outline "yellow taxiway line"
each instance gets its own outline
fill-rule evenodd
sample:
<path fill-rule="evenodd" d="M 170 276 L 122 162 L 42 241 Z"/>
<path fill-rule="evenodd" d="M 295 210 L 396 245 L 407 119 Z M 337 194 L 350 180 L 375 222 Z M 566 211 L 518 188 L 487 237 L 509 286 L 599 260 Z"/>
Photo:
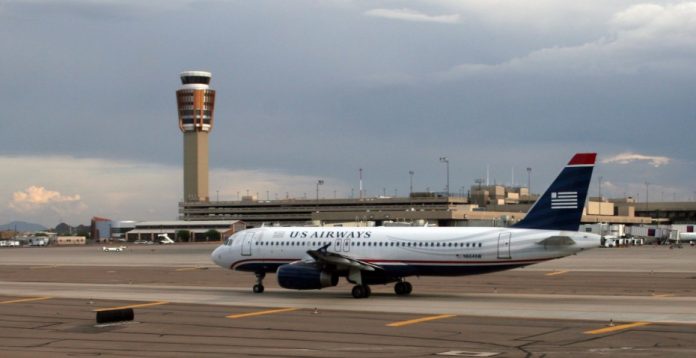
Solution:
<path fill-rule="evenodd" d="M 544 274 L 547 276 L 552 276 L 564 274 L 570 271 L 568 270 L 563 270 L 559 271 L 556 271 Z"/>
<path fill-rule="evenodd" d="M 52 298 L 52 297 L 47 296 L 43 296 L 41 297 L 37 297 L 18 299 L 6 301 L 0 301 L 0 304 L 8 304 L 26 302 L 45 300 Z"/>
<path fill-rule="evenodd" d="M 253 312 L 238 314 L 233 314 L 226 316 L 227 317 L 225 318 L 234 319 L 257 316 L 278 313 L 294 311 L 300 309 L 298 308 L 282 308 L 278 309 L 273 309 Z"/>
<path fill-rule="evenodd" d="M 586 334 L 591 334 L 591 335 L 608 333 L 632 328 L 636 327 L 645 326 L 650 324 L 650 322 L 636 322 L 632 323 L 620 325 L 587 331 L 583 332 Z"/>
<path fill-rule="evenodd" d="M 652 296 L 656 298 L 657 298 L 673 297 L 675 295 L 673 294 L 666 293 L 664 294 L 653 294 Z"/>
<path fill-rule="evenodd" d="M 442 315 L 429 316 L 410 320 L 394 322 L 387 324 L 386 325 L 386 326 L 391 327 L 399 327 L 418 323 L 446 318 L 453 317 L 456 315 L 446 314 L 440 314 Z"/>
<path fill-rule="evenodd" d="M 92 311 L 96 312 L 111 310 L 123 309 L 134 308 L 140 308 L 153 306 L 166 304 L 170 302 L 166 301 L 156 301 L 154 302 L 147 303 L 141 304 L 137 304 L 121 306 L 116 307 L 104 308 L 96 309 Z"/>
<path fill-rule="evenodd" d="M 179 268 L 174 271 L 177 271 L 179 272 L 184 271 L 192 271 L 199 270 L 202 268 L 196 267 L 186 267 L 182 268 Z"/>

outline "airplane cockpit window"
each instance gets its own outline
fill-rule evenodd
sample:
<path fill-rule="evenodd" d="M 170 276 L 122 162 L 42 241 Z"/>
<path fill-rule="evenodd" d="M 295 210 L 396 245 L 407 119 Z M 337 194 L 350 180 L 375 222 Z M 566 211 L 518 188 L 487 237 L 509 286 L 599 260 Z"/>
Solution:
<path fill-rule="evenodd" d="M 233 242 L 236 238 L 240 237 L 241 235 L 240 233 L 236 233 L 228 238 L 225 243 L 226 246 L 231 246 Z"/>

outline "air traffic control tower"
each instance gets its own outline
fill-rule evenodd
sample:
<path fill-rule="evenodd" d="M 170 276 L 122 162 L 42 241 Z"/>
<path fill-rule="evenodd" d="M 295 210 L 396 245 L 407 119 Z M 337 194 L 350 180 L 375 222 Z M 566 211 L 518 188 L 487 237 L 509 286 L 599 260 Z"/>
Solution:
<path fill-rule="evenodd" d="M 179 127 L 183 133 L 184 139 L 183 151 L 184 155 L 184 202 L 205 202 L 209 200 L 208 159 L 208 133 L 212 130 L 215 98 L 215 91 L 210 88 L 211 73 L 203 71 L 185 71 L 180 74 L 182 85 L 176 92 L 178 111 Z"/>

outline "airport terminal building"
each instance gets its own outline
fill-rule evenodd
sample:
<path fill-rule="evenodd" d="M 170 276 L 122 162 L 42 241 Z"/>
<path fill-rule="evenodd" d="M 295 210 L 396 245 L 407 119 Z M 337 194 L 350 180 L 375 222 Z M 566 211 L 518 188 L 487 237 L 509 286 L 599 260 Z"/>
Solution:
<path fill-rule="evenodd" d="M 528 202 L 512 201 L 508 203 L 496 201 L 496 205 L 481 206 L 475 203 L 471 203 L 467 197 L 441 195 L 434 193 L 415 193 L 408 197 L 378 197 L 358 199 L 314 199 L 257 200 L 252 197 L 245 197 L 238 201 L 213 201 L 179 202 L 179 218 L 184 221 L 237 220 L 243 221 L 250 227 L 258 227 L 262 225 L 277 225 L 281 226 L 300 225 L 326 226 L 331 225 L 360 226 L 400 225 L 469 226 L 509 226 L 522 219 L 532 204 Z M 583 218 L 583 223 L 610 223 L 635 225 L 651 223 L 651 218 L 636 216 L 632 206 L 628 203 L 621 205 L 602 199 L 593 198 L 586 206 Z"/>

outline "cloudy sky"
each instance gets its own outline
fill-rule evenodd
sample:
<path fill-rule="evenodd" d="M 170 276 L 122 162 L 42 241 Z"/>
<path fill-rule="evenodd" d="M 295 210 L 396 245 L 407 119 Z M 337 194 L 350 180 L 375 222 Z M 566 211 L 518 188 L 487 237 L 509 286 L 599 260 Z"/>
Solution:
<path fill-rule="evenodd" d="M 447 156 L 450 160 L 452 192 L 468 187 L 490 167 L 490 181 L 511 184 L 527 184 L 526 167 L 532 167 L 532 188 L 536 193 L 548 185 L 571 155 L 578 151 L 597 151 L 601 158 L 594 178 L 602 177 L 602 193 L 614 196 L 630 195 L 645 199 L 647 181 L 650 200 L 692 200 L 696 192 L 696 2 L 455 0 L 405 1 L 298 0 L 294 1 L 78 0 L 7 0 L 0 2 L 0 178 L 0 223 L 21 219 L 53 226 L 61 221 L 86 224 L 91 216 L 141 220 L 175 219 L 182 192 L 182 137 L 177 125 L 175 96 L 181 70 L 211 70 L 217 95 L 215 128 L 210 136 L 211 198 L 234 199 L 248 190 L 263 197 L 313 196 L 316 180 L 323 178 L 322 197 L 347 196 L 358 186 L 358 169 L 363 167 L 367 195 L 408 193 L 410 169 L 414 171 L 414 189 L 440 191 L 445 186 L 445 167 L 437 158 Z"/>

